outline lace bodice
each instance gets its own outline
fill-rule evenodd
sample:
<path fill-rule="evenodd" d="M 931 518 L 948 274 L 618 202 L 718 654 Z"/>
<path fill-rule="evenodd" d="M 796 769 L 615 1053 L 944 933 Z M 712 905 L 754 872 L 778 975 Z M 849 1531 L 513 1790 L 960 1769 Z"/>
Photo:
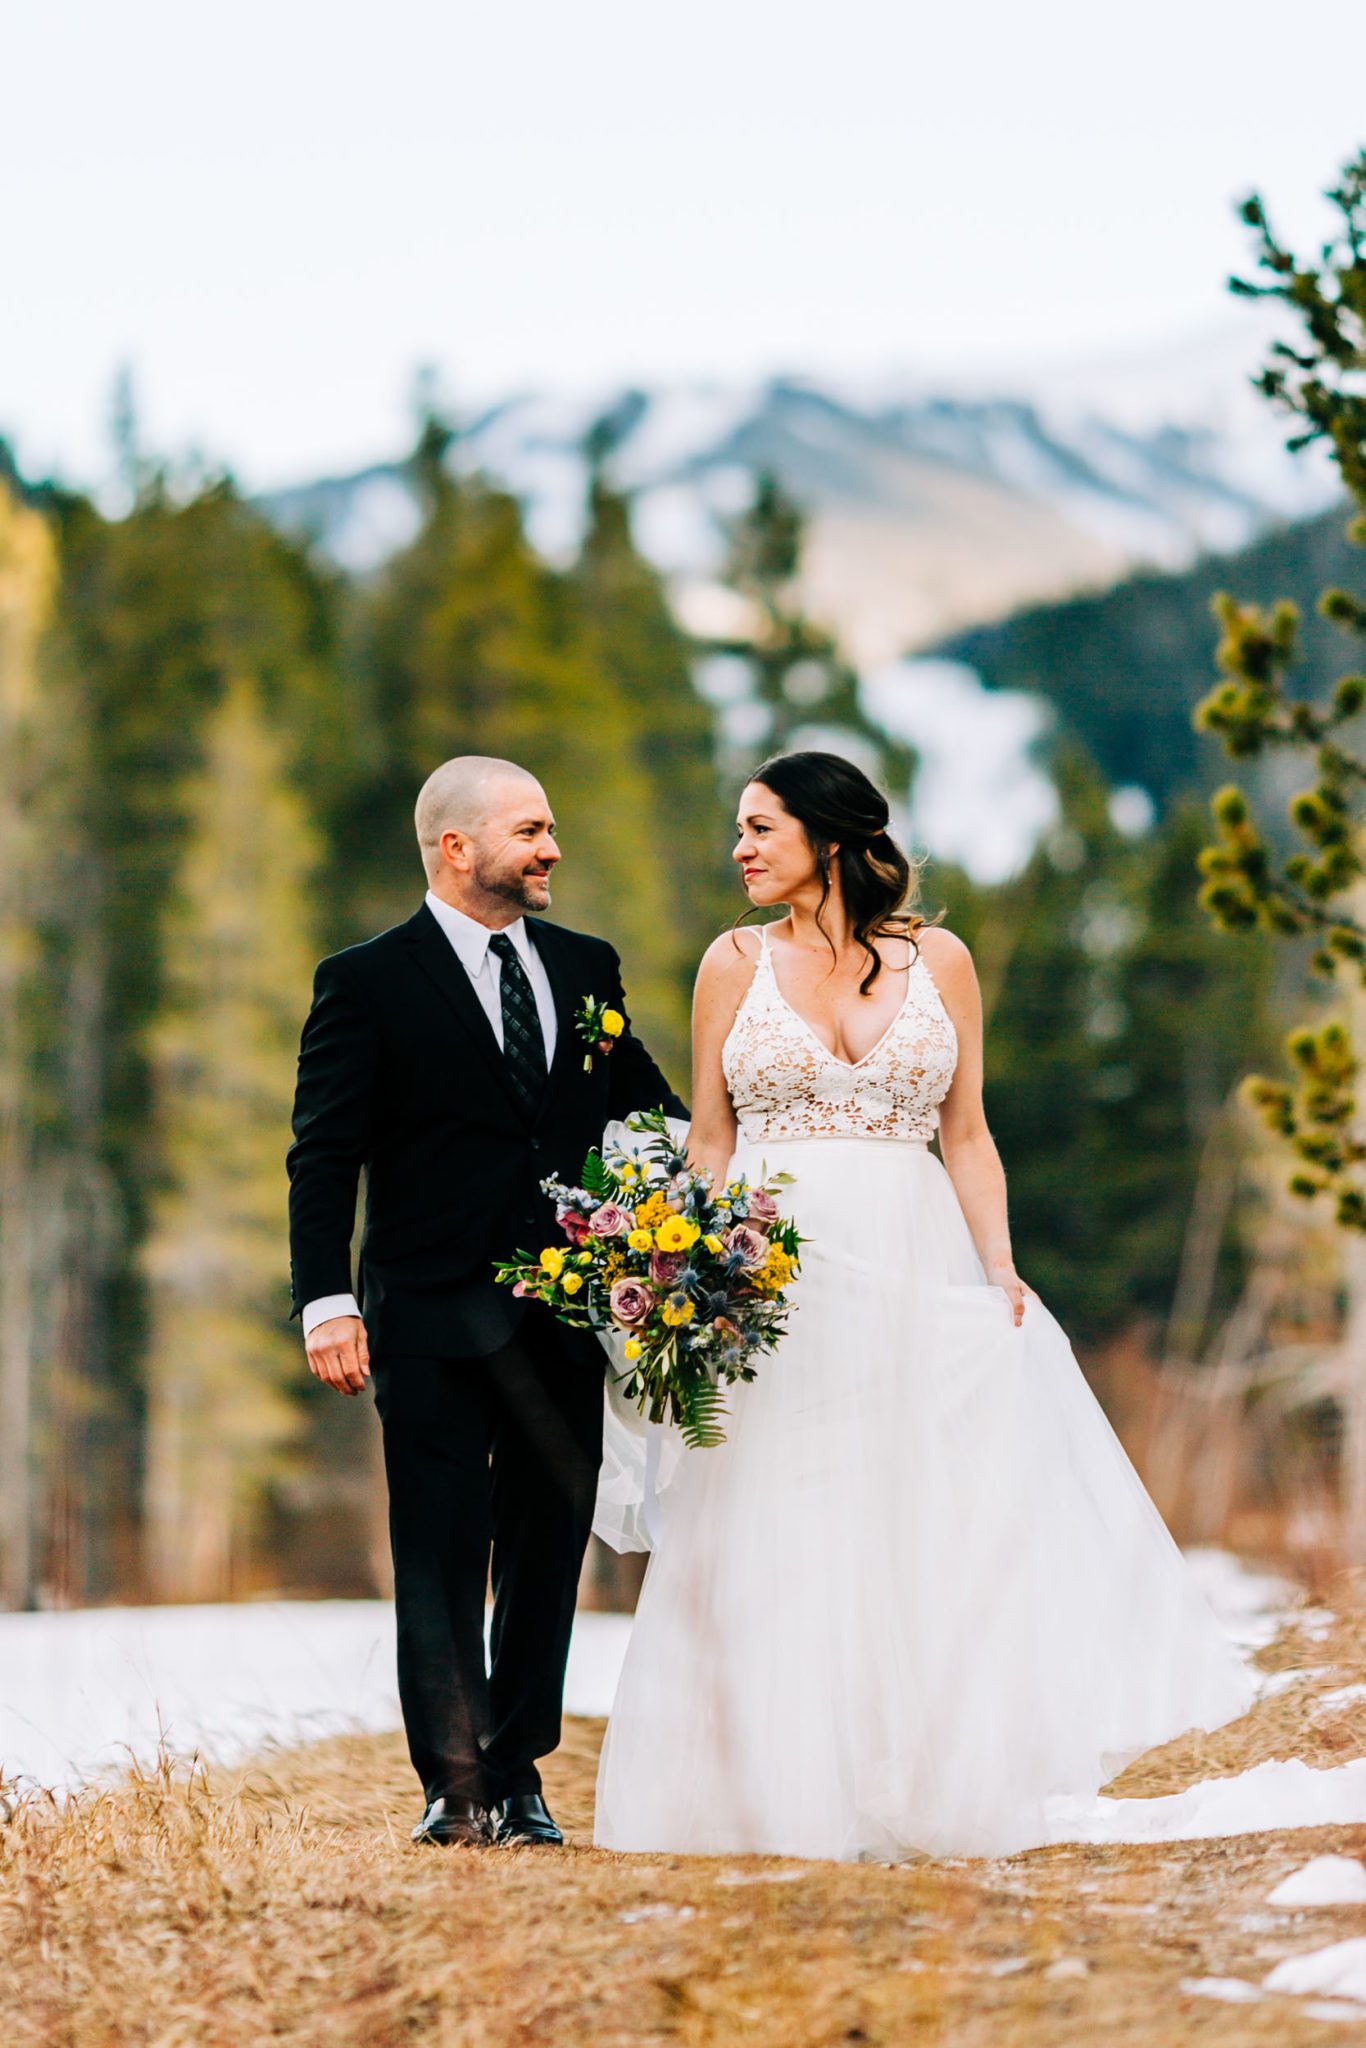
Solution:
<path fill-rule="evenodd" d="M 765 928 L 761 928 L 756 970 L 723 1047 L 722 1064 L 742 1135 L 750 1142 L 817 1137 L 866 1137 L 926 1141 L 936 1133 L 940 1106 L 952 1081 L 957 1059 L 957 1036 L 930 972 L 918 952 L 911 962 L 903 1003 L 877 1044 L 857 1063 L 846 1062 L 831 1052 L 779 991 Z"/>

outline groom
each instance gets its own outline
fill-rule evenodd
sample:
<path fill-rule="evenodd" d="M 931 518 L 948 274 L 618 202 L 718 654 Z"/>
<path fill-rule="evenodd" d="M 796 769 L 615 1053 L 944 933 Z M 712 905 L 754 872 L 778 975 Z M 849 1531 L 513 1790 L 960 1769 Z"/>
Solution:
<path fill-rule="evenodd" d="M 560 1240 L 552 1206 L 538 1185 L 549 1174 L 574 1181 L 609 1120 L 657 1105 L 687 1115 L 629 1026 L 605 1051 L 585 1046 L 574 1016 L 587 996 L 625 1012 L 619 957 L 606 941 L 525 919 L 548 908 L 559 851 L 547 798 L 532 775 L 507 761 L 466 755 L 435 769 L 416 801 L 416 831 L 430 887 L 409 922 L 321 962 L 302 1039 L 289 1166 L 293 1295 L 313 1373 L 343 1394 L 358 1395 L 372 1377 L 383 1431 L 397 1610 L 399 1692 L 411 1758 L 427 1802 L 412 1839 L 422 1843 L 561 1842 L 543 1799 L 536 1760 L 557 1747 L 570 1631 L 601 1456 L 604 1358 L 596 1338 L 493 1284 L 493 1261 Z M 360 1169 L 367 1173 L 358 1298 L 351 1291 L 350 1247 Z M 491 1659 L 485 1661 L 484 1607 L 492 1567 Z"/>

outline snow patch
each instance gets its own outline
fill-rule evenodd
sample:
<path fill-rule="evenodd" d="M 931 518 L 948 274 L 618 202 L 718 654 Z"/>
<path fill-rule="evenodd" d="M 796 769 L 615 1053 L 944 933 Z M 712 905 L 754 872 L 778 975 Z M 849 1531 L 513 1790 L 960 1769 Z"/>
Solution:
<path fill-rule="evenodd" d="M 156 1755 L 162 1743 L 176 1756 L 197 1752 L 212 1762 L 235 1763 L 271 1745 L 292 1745 L 341 1733 L 386 1732 L 402 1725 L 396 1687 L 393 1607 L 382 1601 L 322 1601 L 0 1614 L 0 1779 L 64 1789 Z M 576 1617 L 566 1684 L 566 1709 L 600 1716 L 609 1710 L 629 1632 L 629 1616 L 584 1611 Z"/>
<path fill-rule="evenodd" d="M 1255 1674 L 1256 1696 L 1259 1701 L 1276 1697 L 1292 1687 L 1324 1675 L 1326 1667 L 1308 1667 Z"/>
<path fill-rule="evenodd" d="M 1366 1683 L 1356 1683 L 1339 1688 L 1324 1695 L 1314 1704 L 1312 1719 L 1320 1720 L 1366 1700 Z"/>
<path fill-rule="evenodd" d="M 1362 2009 L 1360 2016 L 1366 2018 L 1366 1937 L 1355 1937 L 1283 1961 L 1274 1967 L 1264 1980 L 1265 1990 L 1301 1996 L 1323 1993 L 1356 2001 Z"/>
<path fill-rule="evenodd" d="M 1023 867 L 1039 835 L 1057 819 L 1057 795 L 1051 780 L 1033 760 L 1033 747 L 1048 725 L 1050 713 L 1043 700 L 1019 691 L 987 691 L 971 666 L 943 660 L 921 659 L 898 662 L 863 675 L 859 688 L 867 716 L 892 735 L 913 745 L 920 759 L 912 800 L 911 831 L 915 844 L 941 860 L 957 862 L 982 882 L 1002 881 Z"/>
<path fill-rule="evenodd" d="M 1129 1844 L 1203 1839 L 1312 1826 L 1366 1822 L 1366 1758 L 1319 1771 L 1297 1760 L 1270 1760 L 1235 1777 L 1205 1780 L 1177 1794 L 1147 1799 L 1050 1800 L 1046 1806 L 1050 1843 Z"/>
<path fill-rule="evenodd" d="M 1281 1907 L 1323 1907 L 1366 1902 L 1366 1866 L 1358 1859 L 1336 1855 L 1326 1855 L 1313 1859 L 1282 1881 L 1269 1895 L 1268 1904 Z"/>
<path fill-rule="evenodd" d="M 1261 1994 L 1256 1986 L 1236 1978 L 1207 1977 L 1181 1979 L 1180 1986 L 1181 1992 L 1229 2003 L 1249 2003 L 1258 2001 Z"/>

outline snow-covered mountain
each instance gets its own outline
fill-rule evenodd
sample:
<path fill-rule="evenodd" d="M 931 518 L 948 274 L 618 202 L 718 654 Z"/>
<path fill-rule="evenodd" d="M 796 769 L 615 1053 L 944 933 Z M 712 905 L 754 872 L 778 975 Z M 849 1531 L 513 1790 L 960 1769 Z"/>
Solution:
<path fill-rule="evenodd" d="M 862 664 L 879 662 L 1030 603 L 1107 585 L 1135 566 L 1181 567 L 1203 551 L 1234 549 L 1277 521 L 1310 513 L 1332 500 L 1334 479 L 1325 462 L 1285 452 L 1285 427 L 1248 385 L 1267 338 L 1249 319 L 1179 344 L 1098 362 L 855 383 L 781 376 L 759 384 L 672 386 L 561 397 L 527 393 L 495 402 L 466 422 L 451 457 L 461 469 L 485 471 L 522 497 L 532 540 L 553 560 L 572 555 L 582 525 L 585 434 L 606 413 L 619 429 L 611 473 L 634 493 L 637 540 L 667 575 L 680 616 L 698 632 L 724 629 L 730 606 L 716 582 L 724 521 L 746 502 L 756 470 L 773 469 L 809 511 L 802 596 Z M 281 523 L 314 531 L 331 554 L 358 572 L 372 568 L 413 533 L 418 513 L 399 464 L 273 493 L 263 501 Z"/>

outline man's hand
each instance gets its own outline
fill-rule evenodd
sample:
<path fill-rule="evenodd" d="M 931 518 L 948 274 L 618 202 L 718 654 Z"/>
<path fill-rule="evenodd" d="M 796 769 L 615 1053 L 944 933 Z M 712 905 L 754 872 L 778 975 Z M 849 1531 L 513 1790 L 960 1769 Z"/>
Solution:
<path fill-rule="evenodd" d="M 344 1395 L 354 1396 L 362 1392 L 370 1376 L 369 1348 L 364 1324 L 360 1317 L 347 1315 L 332 1318 L 317 1325 L 304 1341 L 311 1372 Z"/>

